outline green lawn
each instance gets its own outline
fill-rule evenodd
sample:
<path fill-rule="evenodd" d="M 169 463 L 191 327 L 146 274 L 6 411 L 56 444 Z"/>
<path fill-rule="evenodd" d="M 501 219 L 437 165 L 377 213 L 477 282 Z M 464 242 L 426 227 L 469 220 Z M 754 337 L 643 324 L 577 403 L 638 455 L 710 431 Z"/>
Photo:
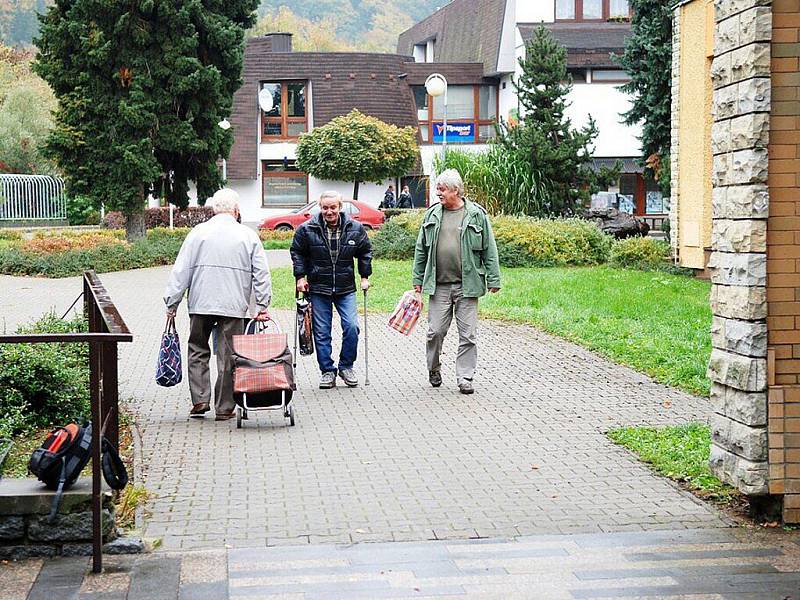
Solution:
<path fill-rule="evenodd" d="M 708 299 L 711 284 L 684 276 L 604 267 L 503 269 L 503 290 L 497 295 L 489 295 L 481 301 L 481 313 L 484 317 L 530 324 L 579 344 L 650 375 L 658 381 L 703 396 L 708 396 L 710 384 L 705 374 L 710 351 L 710 330 L 711 316 Z M 370 311 L 391 312 L 402 293 L 410 287 L 410 262 L 375 260 L 369 301 Z M 276 307 L 289 308 L 293 305 L 293 281 L 290 268 L 273 269 Z"/>
<path fill-rule="evenodd" d="M 711 472 L 708 465 L 710 449 L 710 432 L 708 426 L 700 424 L 660 428 L 633 427 L 610 431 L 608 435 L 614 442 L 628 448 L 643 461 L 650 464 L 656 472 L 674 480 L 682 482 L 702 496 L 719 499 L 725 501 L 733 498 L 737 493 L 735 489 L 719 481 Z"/>

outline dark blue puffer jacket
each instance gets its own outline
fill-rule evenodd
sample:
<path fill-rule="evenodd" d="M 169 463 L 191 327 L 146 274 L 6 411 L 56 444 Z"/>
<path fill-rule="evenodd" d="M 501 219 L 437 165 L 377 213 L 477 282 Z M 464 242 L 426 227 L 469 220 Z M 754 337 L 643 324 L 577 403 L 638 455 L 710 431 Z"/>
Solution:
<path fill-rule="evenodd" d="M 358 272 L 361 277 L 369 277 L 372 273 L 372 252 L 371 243 L 362 224 L 351 219 L 342 212 L 339 217 L 342 230 L 340 235 L 338 261 L 333 266 L 322 213 L 299 226 L 296 230 L 290 250 L 295 278 L 307 277 L 311 293 L 327 295 L 342 295 L 356 291 L 354 259 L 358 261 Z"/>

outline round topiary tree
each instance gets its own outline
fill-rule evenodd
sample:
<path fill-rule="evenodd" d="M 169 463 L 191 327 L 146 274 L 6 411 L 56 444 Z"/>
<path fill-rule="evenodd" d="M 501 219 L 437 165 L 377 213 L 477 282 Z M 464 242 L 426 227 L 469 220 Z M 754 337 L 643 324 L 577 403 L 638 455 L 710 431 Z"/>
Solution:
<path fill-rule="evenodd" d="M 299 169 L 317 178 L 338 181 L 354 181 L 353 199 L 358 199 L 359 182 L 380 183 L 389 178 L 401 176 L 413 167 L 417 156 L 416 130 L 412 127 L 400 128 L 364 114 L 355 109 L 348 114 L 335 118 L 325 125 L 314 129 L 310 132 L 301 136 L 297 145 L 296 160 Z"/>

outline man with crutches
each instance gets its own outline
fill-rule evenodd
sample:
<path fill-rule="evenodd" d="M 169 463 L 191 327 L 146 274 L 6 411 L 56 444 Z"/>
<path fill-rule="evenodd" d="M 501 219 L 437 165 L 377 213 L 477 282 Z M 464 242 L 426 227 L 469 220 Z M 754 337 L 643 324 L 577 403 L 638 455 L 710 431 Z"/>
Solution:
<path fill-rule="evenodd" d="M 337 372 L 348 387 L 358 386 L 358 379 L 353 368 L 357 355 L 359 333 L 354 260 L 360 277 L 360 288 L 365 294 L 370 285 L 368 279 L 372 272 L 372 256 L 371 243 L 362 224 L 349 218 L 342 210 L 342 200 L 339 193 L 330 191 L 322 194 L 319 200 L 320 213 L 297 228 L 290 248 L 297 292 L 308 294 L 312 307 L 312 327 L 317 359 L 321 374 L 319 388 L 324 389 L 335 388 Z M 334 307 L 339 315 L 342 329 L 342 343 L 337 367 L 332 358 L 332 320 Z"/>

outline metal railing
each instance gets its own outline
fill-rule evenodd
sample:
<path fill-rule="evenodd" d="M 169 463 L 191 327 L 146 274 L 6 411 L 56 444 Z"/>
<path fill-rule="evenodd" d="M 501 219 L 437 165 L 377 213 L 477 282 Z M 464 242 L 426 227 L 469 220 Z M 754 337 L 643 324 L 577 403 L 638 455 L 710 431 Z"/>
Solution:
<path fill-rule="evenodd" d="M 45 175 L 0 174 L 0 221 L 27 221 L 62 220 L 67 218 L 67 212 L 66 199 L 64 193 L 64 183 L 59 177 Z"/>
<path fill-rule="evenodd" d="M 119 446 L 118 370 L 118 342 L 132 342 L 133 337 L 106 290 L 94 271 L 85 271 L 83 278 L 83 290 L 84 308 L 88 323 L 88 332 L 84 333 L 50 334 L 52 333 L 0 335 L 0 343 L 89 343 L 89 371 L 92 429 L 92 502 L 93 524 L 93 571 L 99 573 L 102 569 L 102 542 L 101 443 L 104 436 L 117 450 Z"/>

